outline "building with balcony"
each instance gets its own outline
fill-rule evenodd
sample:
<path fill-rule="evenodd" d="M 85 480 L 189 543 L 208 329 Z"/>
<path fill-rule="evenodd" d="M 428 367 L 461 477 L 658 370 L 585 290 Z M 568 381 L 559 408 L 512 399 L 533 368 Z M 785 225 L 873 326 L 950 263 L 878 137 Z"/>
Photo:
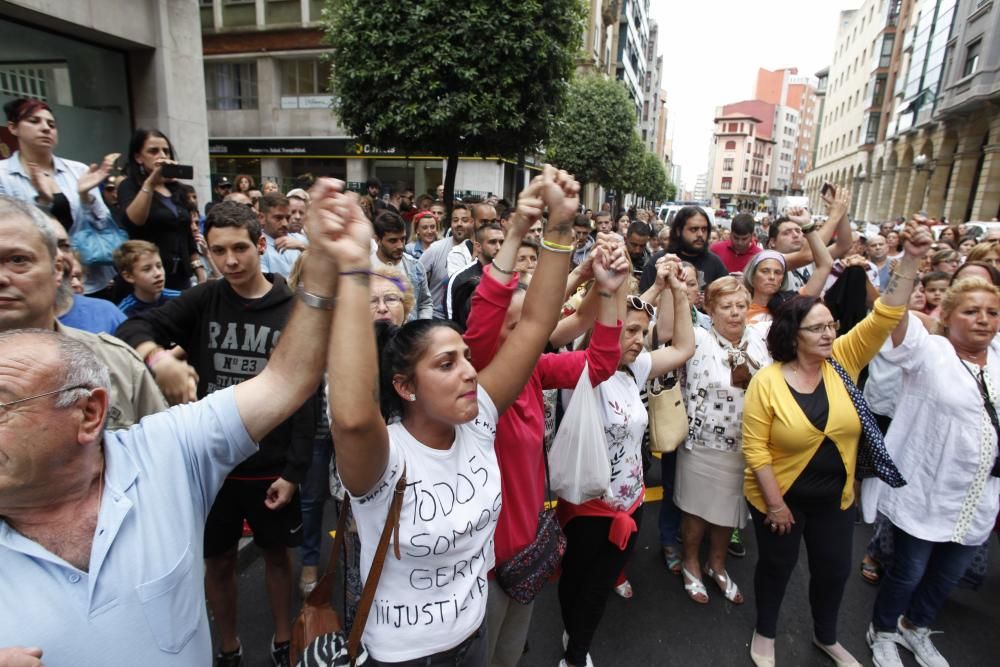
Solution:
<path fill-rule="evenodd" d="M 772 138 L 775 105 L 757 100 L 750 100 L 717 108 L 710 164 L 711 181 L 706 185 L 711 188 L 708 194 L 714 207 L 753 211 L 758 210 L 762 200 L 768 194 L 771 175 L 770 168 L 776 141 Z"/>
<path fill-rule="evenodd" d="M 864 104 L 863 131 L 856 170 L 827 171 L 820 179 L 810 174 L 807 190 L 816 196 L 823 180 L 856 186 L 854 213 L 860 219 L 877 222 L 924 210 L 931 218 L 946 218 L 950 221 L 988 220 L 1000 214 L 1000 27 L 1000 4 L 993 0 L 891 0 L 885 3 L 883 30 L 877 39 Z"/>
<path fill-rule="evenodd" d="M 851 212 L 856 214 L 860 207 L 859 188 L 855 187 L 858 175 L 864 173 L 868 154 L 862 148 L 865 142 L 864 125 L 872 90 L 873 74 L 887 72 L 892 59 L 895 34 L 895 5 L 893 0 L 866 0 L 859 9 L 840 12 L 833 58 L 824 82 L 822 111 L 818 118 L 817 147 L 813 157 L 813 167 L 806 176 L 805 192 L 810 198 L 812 207 L 818 210 L 821 205 L 819 191 L 825 181 L 854 188 Z"/>
<path fill-rule="evenodd" d="M 648 0 L 621 0 L 617 29 L 613 34 L 612 48 L 614 76 L 623 83 L 635 106 L 637 119 L 641 119 L 645 100 L 645 88 L 647 53 L 650 37 L 648 14 Z M 610 2 L 612 10 L 616 3 Z"/>
<path fill-rule="evenodd" d="M 89 163 L 98 162 L 108 153 L 126 153 L 131 135 L 136 128 L 157 128 L 170 137 L 179 161 L 194 166 L 194 184 L 204 202 L 210 193 L 207 131 L 197 5 L 191 3 L 144 0 L 89 0 L 55 3 L 48 0 L 0 0 L 0 43 L 5 44 L 0 56 L 0 104 L 21 96 L 37 98 L 50 104 L 59 126 L 58 156 Z M 6 158 L 17 148 L 16 139 L 4 128 L 0 129 L 0 158 Z"/>

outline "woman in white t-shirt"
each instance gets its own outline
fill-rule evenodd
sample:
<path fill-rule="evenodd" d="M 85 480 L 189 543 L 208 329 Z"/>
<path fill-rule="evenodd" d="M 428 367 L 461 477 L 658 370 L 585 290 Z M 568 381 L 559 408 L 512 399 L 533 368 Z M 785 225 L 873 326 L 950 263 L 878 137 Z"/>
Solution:
<path fill-rule="evenodd" d="M 350 495 L 362 545 L 361 573 L 367 578 L 397 482 L 404 473 L 406 482 L 398 528 L 386 558 L 362 638 L 374 665 L 431 661 L 471 667 L 485 665 L 487 572 L 494 567 L 493 535 L 501 506 L 499 467 L 493 450 L 497 419 L 523 389 L 558 319 L 572 246 L 571 221 L 578 205 L 578 184 L 564 173 L 548 167 L 522 194 L 507 237 L 522 236 L 548 206 L 549 218 L 541 259 L 526 296 L 520 321 L 489 365 L 477 374 L 469 360 L 469 351 L 455 323 L 441 320 L 415 320 L 380 336 L 383 346 L 380 365 L 369 317 L 370 225 L 353 203 L 343 203 L 329 211 L 343 223 L 342 233 L 319 241 L 330 244 L 341 274 L 331 337 L 329 365 L 331 424 L 341 480 Z M 512 268 L 494 265 L 483 280 L 516 281 Z M 379 403 L 391 423 L 387 428 Z"/>
<path fill-rule="evenodd" d="M 634 546 L 641 520 L 644 491 L 641 445 L 649 418 L 638 391 L 650 377 L 657 377 L 683 366 L 695 349 L 692 319 L 682 270 L 676 261 L 661 261 L 657 268 L 669 282 L 670 289 L 661 292 L 660 307 L 669 307 L 670 295 L 673 301 L 673 344 L 650 352 L 642 349 L 654 315 L 653 306 L 634 296 L 627 296 L 620 344 L 622 352 L 618 372 L 598 386 L 604 435 L 607 442 L 611 477 L 608 491 L 600 498 L 578 505 L 560 499 L 556 510 L 568 541 L 559 583 L 559 599 L 565 631 L 564 642 L 566 651 L 561 666 L 580 667 L 590 664 L 589 649 L 609 595 Z"/>

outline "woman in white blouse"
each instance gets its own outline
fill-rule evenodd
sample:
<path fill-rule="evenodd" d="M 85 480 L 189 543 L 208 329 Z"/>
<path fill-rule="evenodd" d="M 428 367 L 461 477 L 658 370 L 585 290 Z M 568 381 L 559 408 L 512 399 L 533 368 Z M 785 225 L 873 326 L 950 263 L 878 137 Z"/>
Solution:
<path fill-rule="evenodd" d="M 972 560 L 977 547 L 988 539 L 1000 505 L 1000 461 L 998 457 L 998 427 L 995 408 L 1000 394 L 1000 346 L 994 341 L 1000 327 L 1000 289 L 975 276 L 952 284 L 942 301 L 940 320 L 943 336 L 931 336 L 912 315 L 903 337 L 893 333 L 894 349 L 881 352 L 884 358 L 899 365 L 903 373 L 902 391 L 886 441 L 887 450 L 908 484 L 895 490 L 874 479 L 864 480 L 861 500 L 869 522 L 877 509 L 893 525 L 895 554 L 892 567 L 883 578 L 867 637 L 876 667 L 902 666 L 897 649 L 899 643 L 913 652 L 921 665 L 948 665 L 930 641 L 930 625 Z"/>
<path fill-rule="evenodd" d="M 737 277 L 727 276 L 713 281 L 706 290 L 705 301 L 712 323 L 711 329 L 695 328 L 695 354 L 686 364 L 684 391 L 690 428 L 687 440 L 678 452 L 674 500 L 682 511 L 683 563 L 682 572 L 685 591 L 693 601 L 704 604 L 709 600 L 699 562 L 699 549 L 707 531 L 710 542 L 706 572 L 729 602 L 742 605 L 744 598 L 736 583 L 729 577 L 725 562 L 730 535 L 734 527 L 743 528 L 748 515 L 743 490 L 745 461 L 742 452 L 742 419 L 743 397 L 751 377 L 758 369 L 772 362 L 762 330 L 746 324 L 751 296 Z"/>

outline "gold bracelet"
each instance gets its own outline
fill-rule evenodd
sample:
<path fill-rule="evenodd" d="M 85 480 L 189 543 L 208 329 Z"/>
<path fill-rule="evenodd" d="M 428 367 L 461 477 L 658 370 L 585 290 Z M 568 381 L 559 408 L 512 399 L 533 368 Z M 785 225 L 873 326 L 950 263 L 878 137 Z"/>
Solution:
<path fill-rule="evenodd" d="M 542 241 L 542 247 L 556 252 L 572 253 L 576 248 L 572 245 L 566 245 L 560 244 L 544 239 Z"/>

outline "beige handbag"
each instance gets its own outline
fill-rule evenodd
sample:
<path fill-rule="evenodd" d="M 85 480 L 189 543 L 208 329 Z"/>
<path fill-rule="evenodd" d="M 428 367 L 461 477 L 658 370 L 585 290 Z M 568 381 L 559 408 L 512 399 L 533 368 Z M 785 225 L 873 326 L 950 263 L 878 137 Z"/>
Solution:
<path fill-rule="evenodd" d="M 650 380 L 647 385 L 649 432 L 650 451 L 665 453 L 674 452 L 688 436 L 688 419 L 679 381 L 675 373 L 669 373 L 663 383 L 660 377 Z"/>

